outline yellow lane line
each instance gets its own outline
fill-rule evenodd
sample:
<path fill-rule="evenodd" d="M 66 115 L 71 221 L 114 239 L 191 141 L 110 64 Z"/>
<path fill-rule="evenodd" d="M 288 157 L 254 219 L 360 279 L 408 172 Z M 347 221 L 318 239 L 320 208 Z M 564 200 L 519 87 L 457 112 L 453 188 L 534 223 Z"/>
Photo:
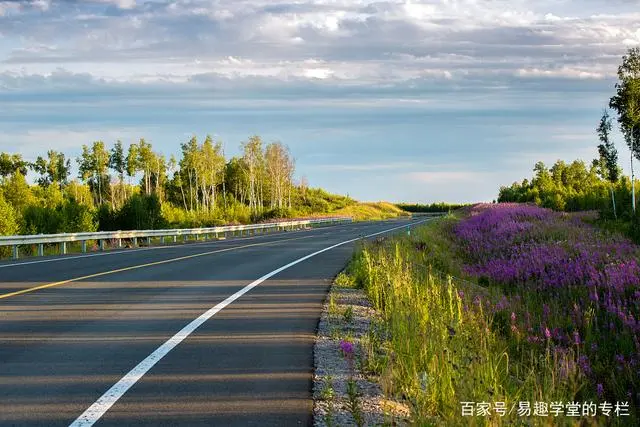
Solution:
<path fill-rule="evenodd" d="M 154 262 L 126 267 L 79 277 L 42 285 L 22 290 L 0 295 L 0 299 L 8 298 L 66 284 L 116 273 L 169 263 L 224 252 L 251 247 L 262 246 L 283 242 L 311 238 L 317 236 L 305 236 L 296 238 L 282 239 L 268 242 L 256 243 L 211 251 Z"/>

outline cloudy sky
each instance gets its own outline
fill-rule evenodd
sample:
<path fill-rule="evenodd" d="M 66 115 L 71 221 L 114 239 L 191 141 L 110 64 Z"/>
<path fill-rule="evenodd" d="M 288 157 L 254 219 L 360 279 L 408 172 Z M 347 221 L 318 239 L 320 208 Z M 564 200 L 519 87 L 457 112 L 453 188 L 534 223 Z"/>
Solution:
<path fill-rule="evenodd" d="M 177 153 L 179 144 L 194 134 L 203 137 L 209 132 L 225 143 L 227 154 L 237 154 L 239 143 L 253 133 L 288 144 L 297 160 L 298 177 L 305 175 L 311 184 L 361 199 L 422 202 L 493 200 L 499 186 L 530 175 L 534 162 L 594 158 L 597 141 L 593 130 L 613 90 L 616 69 L 626 49 L 640 44 L 640 0 L 443 0 L 405 1 L 329 0 L 68 0 L 0 1 L 0 151 L 19 152 L 30 159 L 52 148 L 76 157 L 81 144 L 95 140 L 132 142 L 144 136 L 165 154 Z"/>

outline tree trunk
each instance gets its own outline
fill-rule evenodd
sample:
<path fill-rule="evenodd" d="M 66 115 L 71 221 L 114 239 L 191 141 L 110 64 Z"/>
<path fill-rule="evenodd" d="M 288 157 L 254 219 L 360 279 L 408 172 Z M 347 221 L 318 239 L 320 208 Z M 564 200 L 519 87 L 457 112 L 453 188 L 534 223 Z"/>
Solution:
<path fill-rule="evenodd" d="M 614 214 L 614 218 L 617 219 L 616 205 L 615 200 L 615 194 L 613 189 L 613 185 L 611 185 L 610 189 L 611 193 L 613 209 Z"/>
<path fill-rule="evenodd" d="M 633 161 L 634 151 L 632 148 L 631 153 L 631 182 L 632 204 L 632 209 L 634 216 L 636 212 L 635 193 L 635 178 L 634 174 Z M 633 140 L 632 138 L 632 147 L 634 147 Z M 633 134 L 632 137 L 633 139 Z"/>

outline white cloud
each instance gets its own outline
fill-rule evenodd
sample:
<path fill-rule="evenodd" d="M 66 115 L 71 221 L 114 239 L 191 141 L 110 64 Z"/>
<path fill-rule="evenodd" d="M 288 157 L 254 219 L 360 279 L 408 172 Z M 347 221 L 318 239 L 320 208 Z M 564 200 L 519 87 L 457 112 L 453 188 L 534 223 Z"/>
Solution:
<path fill-rule="evenodd" d="M 470 156 L 457 141 L 476 137 L 490 115 L 501 118 L 484 131 L 483 143 L 494 144 L 493 159 L 517 151 L 524 132 L 535 132 L 536 154 L 561 152 L 561 145 L 573 154 L 580 143 L 592 151 L 594 142 L 581 137 L 593 132 L 593 125 L 611 92 L 620 58 L 628 47 L 640 44 L 640 15 L 637 1 L 609 0 L 171 0 L 111 0 L 11 2 L 0 0 L 0 121 L 5 129 L 38 129 L 59 121 L 76 130 L 69 134 L 0 136 L 0 148 L 10 150 L 18 139 L 31 148 L 48 139 L 70 147 L 99 135 L 108 139 L 110 126 L 188 121 L 228 125 L 259 131 L 258 118 L 232 116 L 258 110 L 291 127 L 303 126 L 286 114 L 307 113 L 306 129 L 317 129 L 318 145 L 333 137 L 347 147 L 367 128 L 367 142 L 377 139 L 398 144 L 409 138 L 419 147 L 433 143 L 432 128 L 456 121 L 439 134 L 443 152 L 456 149 Z M 405 169 L 402 161 L 390 153 L 388 158 L 363 160 L 369 169 L 391 173 L 416 171 L 414 175 L 403 175 L 401 185 L 437 187 L 440 182 L 492 184 L 499 179 L 479 172 L 444 172 L 436 168 Z M 580 128 L 544 132 L 554 115 L 580 122 Z M 363 112 L 374 115 L 353 128 L 349 115 Z M 362 173 L 358 165 L 338 164 L 335 171 Z M 503 136 L 500 124 L 517 123 L 515 133 Z M 94 134 L 81 134 L 84 123 L 101 129 Z"/>

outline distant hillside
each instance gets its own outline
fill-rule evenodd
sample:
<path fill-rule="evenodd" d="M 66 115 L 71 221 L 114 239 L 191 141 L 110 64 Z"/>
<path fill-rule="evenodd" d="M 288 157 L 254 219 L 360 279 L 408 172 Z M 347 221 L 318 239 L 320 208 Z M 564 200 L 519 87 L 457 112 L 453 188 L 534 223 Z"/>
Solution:
<path fill-rule="evenodd" d="M 404 211 L 394 204 L 386 202 L 374 202 L 366 203 L 365 202 L 352 204 L 334 212 L 338 215 L 344 215 L 351 216 L 356 220 L 379 220 L 403 216 L 409 216 L 410 214 Z"/>

